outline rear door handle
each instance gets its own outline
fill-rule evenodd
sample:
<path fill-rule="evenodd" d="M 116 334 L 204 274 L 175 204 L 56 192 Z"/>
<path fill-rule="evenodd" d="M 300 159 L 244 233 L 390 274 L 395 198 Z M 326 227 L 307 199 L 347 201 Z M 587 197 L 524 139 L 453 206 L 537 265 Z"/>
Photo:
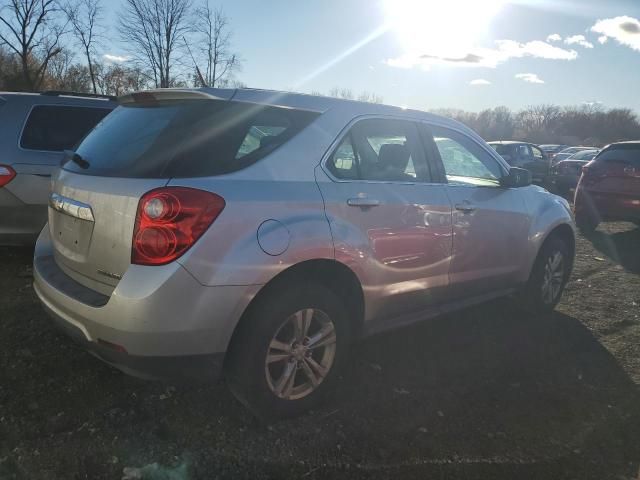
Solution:
<path fill-rule="evenodd" d="M 464 213 L 470 213 L 476 210 L 475 206 L 467 202 L 463 202 L 463 203 L 455 205 L 455 209 Z"/>
<path fill-rule="evenodd" d="M 364 198 L 357 197 L 355 198 L 351 198 L 346 201 L 349 206 L 360 207 L 375 207 L 381 205 L 379 200 L 363 197 Z"/>

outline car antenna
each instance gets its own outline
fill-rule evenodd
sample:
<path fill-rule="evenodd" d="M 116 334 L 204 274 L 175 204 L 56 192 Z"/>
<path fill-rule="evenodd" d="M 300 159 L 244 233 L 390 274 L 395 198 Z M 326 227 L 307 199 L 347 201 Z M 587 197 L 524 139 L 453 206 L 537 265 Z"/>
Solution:
<path fill-rule="evenodd" d="M 203 87 L 208 87 L 208 85 L 203 76 L 193 56 L 185 37 L 183 35 L 183 40 L 196 69 L 196 72 L 201 83 Z"/>

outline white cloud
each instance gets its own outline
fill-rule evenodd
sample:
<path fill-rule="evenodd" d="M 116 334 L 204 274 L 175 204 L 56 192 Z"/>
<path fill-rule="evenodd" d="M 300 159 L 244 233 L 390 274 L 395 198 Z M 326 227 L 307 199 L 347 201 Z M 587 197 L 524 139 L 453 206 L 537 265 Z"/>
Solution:
<path fill-rule="evenodd" d="M 607 43 L 608 39 L 609 38 L 605 35 L 598 37 L 598 42 L 603 45 Z"/>
<path fill-rule="evenodd" d="M 537 74 L 529 73 L 523 73 L 519 74 L 516 74 L 514 78 L 522 80 L 528 83 L 538 84 L 542 84 L 546 83 L 540 78 L 539 78 Z"/>
<path fill-rule="evenodd" d="M 557 60 L 575 60 L 579 54 L 574 50 L 569 50 L 555 46 L 543 41 L 534 41 L 523 43 L 511 40 L 500 40 L 495 42 L 495 48 L 480 47 L 471 49 L 464 54 L 455 57 L 442 55 L 436 51 L 417 53 L 407 53 L 397 58 L 386 60 L 386 64 L 393 67 L 406 68 L 421 67 L 426 70 L 435 65 L 445 65 L 469 67 L 485 67 L 492 68 L 513 58 L 519 58 L 528 57 Z"/>
<path fill-rule="evenodd" d="M 105 61 L 115 63 L 122 63 L 126 62 L 130 60 L 130 57 L 116 55 L 110 54 L 104 54 L 103 57 Z"/>
<path fill-rule="evenodd" d="M 591 31 L 602 35 L 598 40 L 601 44 L 606 42 L 601 40 L 603 37 L 615 39 L 619 43 L 635 50 L 640 51 L 640 20 L 627 16 L 620 16 L 618 17 L 600 20 L 591 28 Z"/>
<path fill-rule="evenodd" d="M 562 40 L 562 38 L 559 34 L 555 33 L 557 34 L 552 34 L 547 37 L 547 42 L 557 42 Z"/>
<path fill-rule="evenodd" d="M 587 41 L 584 35 L 574 35 L 572 36 L 566 37 L 564 41 L 567 45 L 577 45 L 590 49 L 594 48 L 594 45 L 590 42 Z"/>
<path fill-rule="evenodd" d="M 485 79 L 475 79 L 471 81 L 470 80 L 469 85 L 474 86 L 482 86 L 491 85 L 491 82 Z"/>

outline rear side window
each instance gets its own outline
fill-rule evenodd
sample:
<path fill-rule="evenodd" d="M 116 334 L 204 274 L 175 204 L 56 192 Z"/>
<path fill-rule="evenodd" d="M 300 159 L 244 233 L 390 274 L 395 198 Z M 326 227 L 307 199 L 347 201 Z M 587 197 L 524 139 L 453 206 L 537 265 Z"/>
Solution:
<path fill-rule="evenodd" d="M 20 146 L 25 149 L 57 152 L 74 148 L 77 143 L 112 110 L 104 108 L 79 107 L 48 105 L 42 105 L 33 107 L 26 122 L 20 141 Z"/>
<path fill-rule="evenodd" d="M 640 144 L 629 144 L 627 145 L 616 145 L 615 147 L 611 147 L 601 152 L 597 157 L 596 161 L 625 163 L 636 167 L 640 167 Z"/>
<path fill-rule="evenodd" d="M 317 113 L 283 108 L 216 100 L 190 100 L 137 104 L 120 106 L 82 141 L 76 152 L 90 164 L 86 169 L 70 161 L 63 168 L 79 173 L 106 176 L 136 178 L 196 177 L 217 175 L 242 169 L 260 159 L 293 137 L 317 117 Z"/>

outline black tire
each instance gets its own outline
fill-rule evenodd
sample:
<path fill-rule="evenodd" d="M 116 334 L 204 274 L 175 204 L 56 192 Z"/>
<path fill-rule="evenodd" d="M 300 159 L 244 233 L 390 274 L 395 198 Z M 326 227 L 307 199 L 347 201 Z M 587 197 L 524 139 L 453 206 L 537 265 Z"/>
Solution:
<path fill-rule="evenodd" d="M 253 305 L 241 322 L 233 340 L 226 368 L 226 380 L 230 389 L 237 399 L 259 418 L 266 421 L 299 415 L 321 403 L 332 388 L 346 359 L 351 339 L 347 311 L 341 299 L 334 292 L 319 284 L 297 285 L 291 282 L 286 284 L 280 284 Z M 278 368 L 280 362 L 274 362 L 272 367 L 267 367 L 267 354 L 275 352 L 269 348 L 275 335 L 282 331 L 283 326 L 297 311 L 313 309 L 311 324 L 320 316 L 325 321 L 327 316 L 335 331 L 335 346 L 332 363 L 326 375 L 315 389 L 301 398 L 293 399 L 280 398 L 274 391 L 278 384 L 272 381 L 270 386 L 267 376 L 271 374 L 269 368 Z M 283 360 L 283 371 L 290 366 L 289 362 L 303 365 L 309 369 L 309 364 L 300 359 Z M 299 368 L 294 376 L 294 382 L 308 378 L 306 371 Z"/>
<path fill-rule="evenodd" d="M 569 278 L 571 271 L 572 260 L 570 254 L 570 250 L 564 241 L 558 237 L 554 236 L 547 239 L 540 250 L 535 262 L 529 279 L 524 292 L 524 305 L 527 310 L 532 313 L 547 313 L 553 311 L 560 300 L 564 289 Z M 557 258 L 555 254 L 559 254 L 562 261 L 562 274 L 558 286 L 558 292 L 550 297 L 544 293 L 546 293 L 545 287 L 547 279 L 547 267 L 552 259 Z"/>
<path fill-rule="evenodd" d="M 575 213 L 575 220 L 576 224 L 582 233 L 586 234 L 590 234 L 594 232 L 598 226 L 599 222 L 595 215 L 587 211 L 581 211 Z"/>

